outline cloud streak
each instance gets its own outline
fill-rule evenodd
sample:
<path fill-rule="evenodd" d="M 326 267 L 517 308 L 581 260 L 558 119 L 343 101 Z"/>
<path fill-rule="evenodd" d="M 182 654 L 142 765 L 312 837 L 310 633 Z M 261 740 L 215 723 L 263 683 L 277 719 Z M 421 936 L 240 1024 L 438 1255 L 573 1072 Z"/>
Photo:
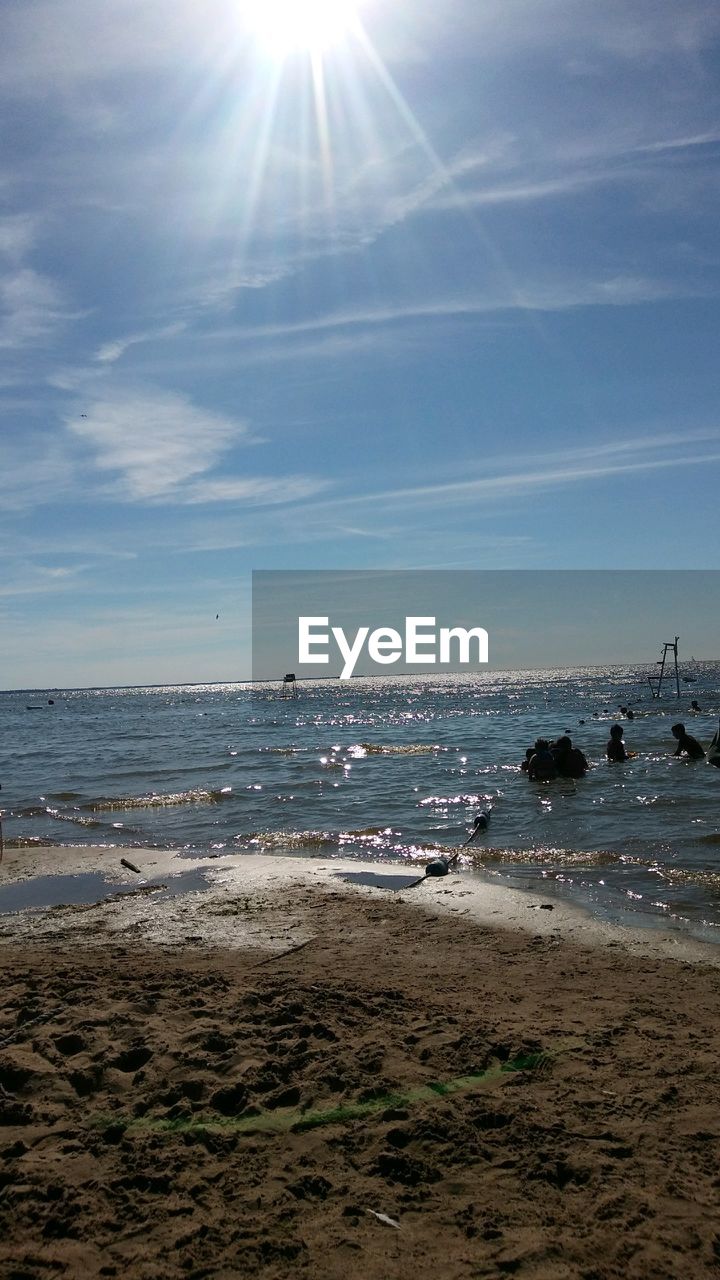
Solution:
<path fill-rule="evenodd" d="M 433 484 L 393 488 L 353 495 L 321 504 L 321 509 L 389 503 L 416 506 L 442 506 L 487 500 L 501 501 L 526 497 L 532 494 L 585 485 L 605 479 L 630 475 L 640 475 L 664 469 L 703 466 L 720 462 L 720 431 L 714 430 L 686 434 L 647 436 L 604 443 L 600 445 L 528 457 L 524 467 L 518 468 L 505 460 L 488 458 L 482 476 Z M 692 452 L 688 450 L 694 444 L 713 444 L 714 448 Z"/>
<path fill-rule="evenodd" d="M 106 342 L 97 349 L 93 358 L 98 363 L 107 365 L 115 363 L 133 346 L 165 340 L 177 336 L 183 332 L 187 326 L 185 322 L 179 321 L 164 326 L 158 329 L 144 331 Z"/>
<path fill-rule="evenodd" d="M 357 328 L 374 328 L 412 321 L 481 316 L 513 311 L 552 312 L 595 306 L 615 307 L 634 306 L 679 297 L 698 296 L 699 288 L 687 282 L 657 279 L 648 276 L 615 274 L 602 278 L 574 278 L 558 274 L 555 279 L 527 281 L 515 288 L 506 284 L 484 294 L 416 300 L 335 310 L 293 321 L 268 325 L 227 327 L 208 331 L 202 337 L 215 340 L 241 337 L 245 340 L 269 341 L 310 334 Z"/>

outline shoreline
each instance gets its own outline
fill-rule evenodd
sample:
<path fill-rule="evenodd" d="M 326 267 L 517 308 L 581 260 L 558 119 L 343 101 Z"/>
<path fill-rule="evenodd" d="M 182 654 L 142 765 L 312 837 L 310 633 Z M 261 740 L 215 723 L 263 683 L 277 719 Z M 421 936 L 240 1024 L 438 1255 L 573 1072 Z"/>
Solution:
<path fill-rule="evenodd" d="M 0 914 L 0 946 L 26 938 L 73 939 L 91 946 L 95 930 L 120 942 L 125 934 L 158 946 L 197 945 L 222 949 L 249 946 L 273 951 L 273 929 L 285 914 L 292 914 L 293 894 L 306 891 L 398 902 L 434 915 L 469 920 L 482 928 L 546 937 L 590 947 L 615 947 L 640 957 L 676 959 L 720 968 L 720 943 L 693 939 L 685 930 L 664 930 L 661 923 L 638 927 L 603 920 L 579 906 L 553 896 L 551 888 L 537 892 L 497 884 L 489 876 L 466 870 L 427 880 L 414 887 L 396 888 L 399 875 L 409 880 L 420 873 L 406 864 L 377 863 L 337 857 L 313 861 L 298 855 L 234 854 L 191 857 L 171 850 L 96 846 L 38 846 L 6 849 L 0 868 L 0 912 L 4 887 L 18 887 L 41 879 L 44 885 L 61 877 L 87 877 L 90 899 L 49 906 L 10 907 L 7 914 Z M 239 921 L 239 912 L 223 917 L 224 906 L 256 897 L 273 905 L 271 926 L 259 928 L 257 919 Z M 363 876 L 380 882 L 380 887 L 346 878 Z M 121 857 L 138 866 L 139 875 L 121 865 Z M 112 887 L 98 883 L 99 876 Z"/>

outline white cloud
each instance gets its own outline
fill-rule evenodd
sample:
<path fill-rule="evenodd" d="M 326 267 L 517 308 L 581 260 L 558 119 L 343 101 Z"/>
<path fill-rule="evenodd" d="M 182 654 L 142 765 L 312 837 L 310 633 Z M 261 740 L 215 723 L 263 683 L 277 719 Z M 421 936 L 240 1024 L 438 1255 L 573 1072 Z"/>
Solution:
<path fill-rule="evenodd" d="M 37 220 L 35 216 L 26 214 L 18 214 L 0 217 L 0 254 L 12 259 L 22 259 L 31 247 L 35 239 L 37 227 Z"/>
<path fill-rule="evenodd" d="M 369 208 L 366 212 L 372 221 L 367 228 L 357 234 L 357 243 L 367 247 L 382 234 L 411 217 L 419 211 L 436 206 L 435 202 L 440 192 L 454 188 L 454 184 L 467 176 L 490 166 L 500 158 L 509 144 L 509 139 L 499 139 L 488 143 L 484 149 L 459 152 L 446 166 L 435 156 L 425 156 L 426 166 L 429 159 L 431 167 L 423 176 L 410 184 L 407 190 L 390 194 L 380 205 L 380 212 L 375 208 Z M 389 167 L 385 177 L 390 176 Z M 415 154 L 416 164 L 419 157 Z"/>
<path fill-rule="evenodd" d="M 717 144 L 720 140 L 720 130 L 715 129 L 689 136 L 674 137 L 657 140 L 634 147 L 633 151 L 640 153 L 654 153 L 673 150 L 682 150 Z"/>
<path fill-rule="evenodd" d="M 72 436 L 89 447 L 91 465 L 101 472 L 113 473 L 118 477 L 110 490 L 111 496 L 135 502 L 169 502 L 191 506 L 209 503 L 237 503 L 249 505 L 272 505 L 300 501 L 325 489 L 325 481 L 304 475 L 250 476 L 227 473 L 227 455 L 236 446 L 258 443 L 243 422 L 200 407 L 176 392 L 121 392 L 91 401 L 85 411 L 66 422 Z M 216 470 L 223 464 L 221 476 Z"/>
<path fill-rule="evenodd" d="M 594 172 L 571 172 L 561 175 L 533 180 L 526 177 L 502 182 L 489 182 L 486 186 L 468 190 L 450 190 L 437 195 L 430 203 L 430 208 L 435 211 L 480 207 L 488 205 L 523 203 L 570 196 L 599 185 L 620 180 L 627 181 L 630 175 L 623 169 L 607 169 Z"/>
<path fill-rule="evenodd" d="M 327 256 L 328 250 L 321 254 L 302 253 L 289 256 L 275 265 L 264 265 L 260 262 L 249 268 L 225 269 L 216 275 L 213 271 L 198 285 L 191 291 L 202 307 L 224 309 L 232 306 L 238 293 L 244 290 L 259 291 L 290 277 L 319 256 Z"/>
<path fill-rule="evenodd" d="M 190 480 L 211 470 L 230 447 L 248 435 L 246 425 L 221 414 L 200 408 L 179 394 L 165 392 L 120 394 L 88 404 L 87 413 L 76 416 L 67 423 L 70 432 L 89 446 L 94 464 L 100 471 L 118 473 L 118 495 L 134 500 L 162 499 L 175 495 Z"/>
<path fill-rule="evenodd" d="M 28 267 L 19 267 L 0 276 L 0 348 L 18 349 L 41 340 L 54 332 L 58 326 L 69 320 L 78 318 L 78 313 L 68 310 L 61 290 L 52 280 Z"/>
<path fill-rule="evenodd" d="M 187 487 L 184 498 L 187 503 L 194 505 L 203 503 L 234 502 L 268 505 L 297 502 L 313 496 L 327 488 L 330 482 L 317 478 L 300 475 L 259 477 L 206 479 Z"/>
<path fill-rule="evenodd" d="M 136 345 L 163 340 L 176 336 L 184 331 L 187 326 L 185 322 L 176 322 L 155 330 L 148 330 L 144 331 L 106 342 L 99 347 L 94 356 L 95 361 L 102 364 L 113 364 L 122 357 L 128 349 Z"/>

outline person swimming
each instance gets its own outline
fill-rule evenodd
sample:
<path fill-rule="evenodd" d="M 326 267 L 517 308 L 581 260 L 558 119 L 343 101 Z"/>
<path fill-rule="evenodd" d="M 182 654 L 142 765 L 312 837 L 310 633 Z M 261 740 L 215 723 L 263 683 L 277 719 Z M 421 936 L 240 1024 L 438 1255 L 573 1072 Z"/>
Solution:
<path fill-rule="evenodd" d="M 705 758 L 705 752 L 700 743 L 693 736 L 688 734 L 683 723 L 679 722 L 671 727 L 672 735 L 677 739 L 678 745 L 673 755 L 677 758 L 683 754 L 687 755 L 689 759 L 697 760 Z"/>
<path fill-rule="evenodd" d="M 583 752 L 578 748 L 573 746 L 571 738 L 565 734 L 557 741 L 552 749 L 552 753 L 558 774 L 563 777 L 577 779 L 583 777 L 589 768 L 589 764 Z"/>
<path fill-rule="evenodd" d="M 630 758 L 625 746 L 623 739 L 623 727 L 619 724 L 613 724 L 610 729 L 610 738 L 607 744 L 606 751 L 607 759 L 612 762 L 624 762 Z"/>
<path fill-rule="evenodd" d="M 533 753 L 528 761 L 528 777 L 534 781 L 548 781 L 557 778 L 557 768 L 547 740 L 540 738 L 536 741 Z"/>

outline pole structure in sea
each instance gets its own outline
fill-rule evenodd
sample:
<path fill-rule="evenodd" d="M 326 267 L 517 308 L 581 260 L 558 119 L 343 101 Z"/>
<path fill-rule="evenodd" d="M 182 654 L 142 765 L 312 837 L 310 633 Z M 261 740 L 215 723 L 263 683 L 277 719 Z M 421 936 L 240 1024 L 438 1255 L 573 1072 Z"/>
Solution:
<path fill-rule="evenodd" d="M 286 698 L 297 698 L 298 694 L 296 677 L 294 673 L 288 673 L 283 677 L 281 697 Z"/>

